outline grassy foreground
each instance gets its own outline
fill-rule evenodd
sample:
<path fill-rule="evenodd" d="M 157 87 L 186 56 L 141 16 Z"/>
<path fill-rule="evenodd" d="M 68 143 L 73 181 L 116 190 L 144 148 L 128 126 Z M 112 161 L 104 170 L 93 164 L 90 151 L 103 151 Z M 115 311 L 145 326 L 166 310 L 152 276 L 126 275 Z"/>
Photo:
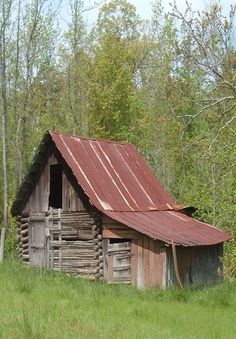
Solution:
<path fill-rule="evenodd" d="M 47 272 L 25 267 L 20 263 L 8 260 L 0 266 L 0 338 L 110 338 L 202 338 L 236 338 L 236 284 L 223 284 L 216 287 L 197 291 L 181 290 L 170 290 L 163 292 L 155 288 L 145 291 L 139 291 L 129 286 L 108 285 L 70 277 L 52 272 Z"/>

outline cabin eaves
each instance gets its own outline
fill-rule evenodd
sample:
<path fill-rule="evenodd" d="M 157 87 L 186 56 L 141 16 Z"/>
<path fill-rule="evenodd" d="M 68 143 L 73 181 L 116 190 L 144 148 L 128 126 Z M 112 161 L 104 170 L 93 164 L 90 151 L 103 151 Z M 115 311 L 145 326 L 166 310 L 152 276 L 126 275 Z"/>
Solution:
<path fill-rule="evenodd" d="M 77 181 L 94 206 L 100 211 L 113 219 L 126 225 L 154 239 L 161 240 L 168 244 L 175 243 L 176 245 L 191 246 L 213 245 L 226 241 L 231 238 L 228 234 L 212 226 L 198 221 L 181 213 L 182 207 L 177 205 L 161 185 L 141 155 L 132 144 L 77 137 L 56 132 L 48 131 L 45 135 L 41 143 L 27 175 L 17 195 L 12 208 L 13 215 L 17 215 L 23 208 L 39 175 L 40 169 L 43 165 L 49 147 L 54 146 L 72 172 Z"/>

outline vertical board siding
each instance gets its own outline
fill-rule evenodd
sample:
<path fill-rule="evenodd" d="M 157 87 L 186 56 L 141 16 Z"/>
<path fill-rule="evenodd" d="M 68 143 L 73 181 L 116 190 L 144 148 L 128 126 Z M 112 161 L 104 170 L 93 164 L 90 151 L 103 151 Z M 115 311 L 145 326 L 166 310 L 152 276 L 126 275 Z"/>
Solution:
<path fill-rule="evenodd" d="M 103 238 L 108 239 L 116 238 L 119 239 L 131 239 L 131 283 L 139 288 L 144 288 L 154 286 L 158 286 L 164 289 L 166 280 L 164 275 L 166 271 L 165 264 L 166 266 L 166 254 L 165 249 L 161 241 L 151 239 L 151 238 L 131 229 L 125 225 L 118 222 L 104 215 L 102 216 L 103 223 Z"/>
<path fill-rule="evenodd" d="M 143 246 L 140 246 L 140 252 L 139 260 L 141 257 L 143 258 L 142 263 L 142 269 L 143 271 L 141 275 L 142 281 L 140 278 L 140 286 L 145 287 L 157 286 L 161 288 L 165 288 L 165 285 L 163 285 L 163 276 L 165 273 L 165 258 L 166 254 L 165 252 L 165 248 L 161 249 L 162 243 L 161 241 L 151 239 L 151 238 L 143 235 Z M 141 269 L 141 264 L 140 267 Z"/>
<path fill-rule="evenodd" d="M 138 262 L 138 241 L 137 239 L 133 239 L 131 242 L 131 284 L 137 286 L 137 274 L 138 266 L 137 268 Z"/>
<path fill-rule="evenodd" d="M 143 237 L 141 234 L 138 239 L 138 253 L 137 262 L 138 260 L 137 267 L 137 287 L 139 288 L 143 288 L 145 283 L 144 278 L 144 265 L 143 248 Z"/>
<path fill-rule="evenodd" d="M 38 212 L 47 212 L 49 208 L 50 181 L 50 166 L 61 163 L 54 154 L 51 154 L 48 159 L 46 164 L 42 171 L 37 183 L 36 184 L 27 204 L 24 210 L 31 213 Z M 79 196 L 78 192 L 75 190 L 70 181 L 70 179 L 65 173 L 63 168 L 62 179 L 62 210 L 69 212 L 81 211 L 85 211 L 84 200 L 82 196 Z"/>
<path fill-rule="evenodd" d="M 62 184 L 62 190 L 63 194 L 62 199 L 62 207 L 63 211 L 75 212 L 78 211 L 85 211 L 85 208 L 83 203 L 82 198 L 79 197 L 78 194 L 70 182 L 69 178 L 68 178 L 64 172 L 63 171 Z"/>
<path fill-rule="evenodd" d="M 155 264 L 155 257 L 157 256 L 155 252 L 154 244 L 154 240 L 150 238 L 149 239 L 149 286 L 151 286 L 155 285 L 156 281 L 155 280 L 155 274 L 157 274 L 157 272 Z"/>
<path fill-rule="evenodd" d="M 56 158 L 53 154 L 51 155 L 50 155 L 48 160 L 45 166 L 42 171 L 33 191 L 29 199 L 28 205 L 29 211 L 30 213 L 39 212 L 47 212 L 49 207 L 48 205 L 50 189 L 50 165 L 53 165 L 58 163 L 58 162 Z"/>
<path fill-rule="evenodd" d="M 222 264 L 220 258 L 223 254 L 223 244 L 218 244 L 216 245 L 207 246 L 183 247 L 177 247 L 177 257 L 178 269 L 180 277 L 182 284 L 186 286 L 190 285 L 195 286 L 199 286 L 213 284 L 220 281 L 222 278 L 219 273 L 222 269 Z M 167 278 L 167 286 L 176 285 L 176 279 L 174 270 L 173 259 L 171 249 L 168 249 Z"/>

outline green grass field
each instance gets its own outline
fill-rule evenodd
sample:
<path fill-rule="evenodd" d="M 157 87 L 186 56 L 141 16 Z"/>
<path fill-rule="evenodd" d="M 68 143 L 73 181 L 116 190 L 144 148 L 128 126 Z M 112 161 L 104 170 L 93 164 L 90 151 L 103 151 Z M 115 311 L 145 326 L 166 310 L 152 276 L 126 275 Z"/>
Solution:
<path fill-rule="evenodd" d="M 154 288 L 150 290 L 140 291 L 130 286 L 111 285 L 79 279 L 69 277 L 63 274 L 43 271 L 26 267 L 18 262 L 7 260 L 0 267 L 0 338 L 105 338 L 197 338 L 201 339 L 206 338 L 236 338 L 236 284 L 224 284 L 211 288 L 193 291 L 185 290 L 168 290 L 164 292 Z"/>

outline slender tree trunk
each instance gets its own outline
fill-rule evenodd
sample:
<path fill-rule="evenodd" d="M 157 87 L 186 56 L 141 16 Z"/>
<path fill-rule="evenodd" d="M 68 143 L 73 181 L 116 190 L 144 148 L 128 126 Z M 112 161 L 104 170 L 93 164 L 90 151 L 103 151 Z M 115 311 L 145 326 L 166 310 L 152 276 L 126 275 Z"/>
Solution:
<path fill-rule="evenodd" d="M 1 88 L 2 110 L 2 159 L 3 181 L 3 225 L 1 233 L 0 261 L 1 262 L 3 261 L 4 253 L 4 247 L 6 231 L 8 226 L 8 184 L 7 161 L 7 113 L 8 107 L 7 102 L 6 69 L 6 27 L 8 22 L 10 10 L 10 2 L 5 8 L 5 1 L 2 1 L 1 7 L 2 15 L 1 35 L 0 56 L 1 60 L 0 64 L 1 70 L 0 69 L 1 77 Z"/>
<path fill-rule="evenodd" d="M 17 24 L 16 45 L 16 52 L 15 71 L 14 92 L 14 114 L 15 128 L 16 126 L 15 133 L 15 147 L 16 151 L 15 166 L 15 170 L 16 176 L 18 179 L 19 186 L 22 182 L 23 173 L 22 172 L 22 150 L 20 146 L 20 134 L 21 120 L 21 116 L 19 116 L 18 109 L 18 91 L 19 69 L 19 64 L 20 48 L 19 44 L 20 40 L 20 27 L 21 21 L 20 23 L 21 13 L 21 0 L 18 0 L 18 5 Z"/>

